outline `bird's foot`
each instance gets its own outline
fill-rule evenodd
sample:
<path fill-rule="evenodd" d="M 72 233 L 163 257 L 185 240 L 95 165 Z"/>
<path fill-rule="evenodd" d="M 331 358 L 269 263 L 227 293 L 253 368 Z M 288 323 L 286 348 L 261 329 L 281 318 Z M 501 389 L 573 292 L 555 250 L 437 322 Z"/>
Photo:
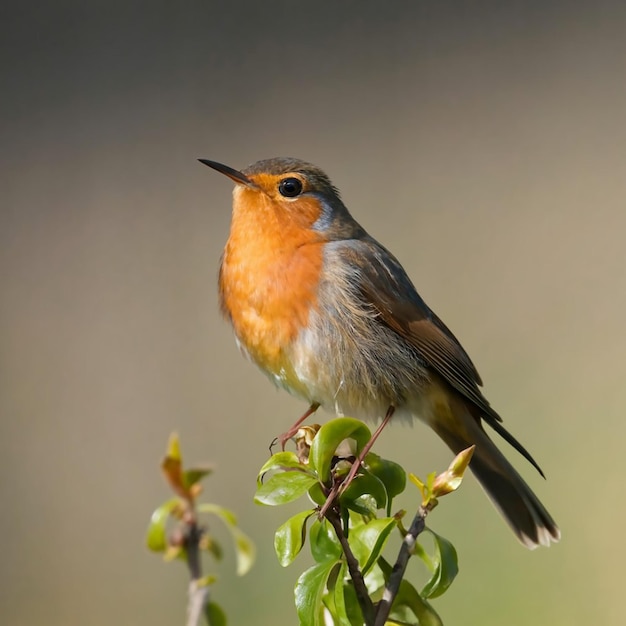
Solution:
<path fill-rule="evenodd" d="M 378 437 L 393 415 L 396 407 L 390 406 L 382 422 L 370 439 L 363 448 L 358 456 L 355 460 L 347 476 L 341 481 L 333 485 L 324 504 L 320 510 L 318 518 L 322 519 L 338 497 L 347 489 L 358 473 L 366 458 Z"/>
<path fill-rule="evenodd" d="M 281 451 L 284 451 L 287 443 L 290 440 L 298 433 L 301 424 L 309 417 L 316 412 L 319 407 L 319 403 L 312 403 L 305 413 L 295 422 L 291 428 L 274 439 L 270 445 L 270 453 L 272 453 L 274 448 L 279 443 Z"/>

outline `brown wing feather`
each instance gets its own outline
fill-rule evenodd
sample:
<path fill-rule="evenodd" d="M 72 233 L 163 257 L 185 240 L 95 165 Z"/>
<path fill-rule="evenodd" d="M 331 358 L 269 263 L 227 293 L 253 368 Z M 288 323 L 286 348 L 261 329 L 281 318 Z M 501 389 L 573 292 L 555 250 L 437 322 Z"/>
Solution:
<path fill-rule="evenodd" d="M 378 311 L 380 320 L 410 343 L 423 357 L 425 362 L 441 375 L 449 384 L 474 404 L 479 411 L 490 421 L 501 421 L 500 417 L 491 407 L 480 391 L 481 379 L 473 363 L 456 338 L 440 319 L 432 312 L 418 294 L 399 262 L 385 249 L 372 239 L 358 242 L 367 247 L 366 254 L 355 255 L 350 261 L 360 264 L 360 284 L 363 297 Z"/>
<path fill-rule="evenodd" d="M 478 388 L 481 379 L 474 373 L 474 368 L 460 344 L 436 325 L 432 320 L 427 318 L 419 319 L 411 318 L 411 311 L 405 305 L 397 305 L 380 312 L 382 321 L 399 334 L 418 350 L 428 364 L 434 369 L 454 388 L 474 404 L 485 417 L 500 422 L 501 418 L 491 407 Z"/>
<path fill-rule="evenodd" d="M 439 318 L 435 315 L 421 298 L 402 267 L 392 254 L 370 237 L 354 243 L 359 247 L 367 246 L 357 254 L 352 250 L 350 255 L 352 263 L 359 266 L 359 283 L 363 297 L 378 312 L 380 321 L 399 334 L 417 350 L 427 364 L 475 407 L 471 412 L 479 424 L 481 417 L 537 469 L 540 474 L 544 475 L 540 467 L 530 454 L 501 424 L 502 419 L 490 405 L 479 389 L 482 381 L 473 363 L 454 335 Z"/>

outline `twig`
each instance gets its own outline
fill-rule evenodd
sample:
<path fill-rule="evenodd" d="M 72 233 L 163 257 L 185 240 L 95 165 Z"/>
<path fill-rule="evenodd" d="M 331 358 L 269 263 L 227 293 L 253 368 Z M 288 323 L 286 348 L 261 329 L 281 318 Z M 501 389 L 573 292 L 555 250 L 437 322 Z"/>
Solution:
<path fill-rule="evenodd" d="M 374 607 L 365 584 L 364 578 L 359 566 L 358 562 L 351 549 L 343 528 L 340 517 L 334 509 L 326 510 L 325 516 L 333 527 L 344 552 L 349 572 L 353 582 L 355 591 L 363 616 L 366 626 L 373 626 L 375 615 Z"/>
<path fill-rule="evenodd" d="M 188 595 L 187 618 L 186 626 L 199 626 L 203 623 L 202 621 L 205 614 L 205 608 L 208 603 L 209 597 L 209 586 L 207 585 L 198 584 L 198 580 L 193 580 L 189 582 Z"/>
<path fill-rule="evenodd" d="M 200 626 L 203 622 L 203 617 L 205 614 L 205 608 L 209 600 L 209 586 L 205 584 L 201 581 L 202 575 L 202 569 L 199 546 L 203 531 L 199 528 L 193 507 L 193 503 L 189 503 L 190 509 L 187 513 L 185 520 L 185 529 L 184 546 L 186 551 L 187 563 L 191 579 L 189 584 L 188 593 L 187 619 L 186 626 Z"/>
<path fill-rule="evenodd" d="M 394 600 L 399 590 L 409 559 L 413 552 L 417 536 L 425 529 L 425 519 L 430 510 L 430 507 L 421 505 L 402 543 L 396 563 L 394 565 L 382 598 L 378 605 L 374 623 L 374 626 L 384 626 L 389 615 Z"/>

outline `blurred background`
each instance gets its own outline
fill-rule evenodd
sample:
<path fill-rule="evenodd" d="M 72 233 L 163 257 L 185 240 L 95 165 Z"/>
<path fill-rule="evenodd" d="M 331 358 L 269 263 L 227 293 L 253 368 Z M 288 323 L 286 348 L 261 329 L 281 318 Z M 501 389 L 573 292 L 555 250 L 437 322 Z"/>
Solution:
<path fill-rule="evenodd" d="M 289 154 L 315 163 L 327 170 L 355 217 L 402 261 L 424 298 L 463 342 L 486 382 L 485 391 L 507 426 L 537 458 L 549 479 L 544 482 L 513 450 L 510 455 L 562 527 L 562 543 L 530 553 L 519 546 L 472 479 L 429 519 L 433 528 L 456 543 L 462 572 L 449 592 L 434 603 L 447 625 L 623 625 L 624 493 L 626 259 L 626 6 L 618 2 L 287 2 L 7 2 L 0 11 L 0 141 L 0 475 L 1 493 L 0 622 L 7 625 L 124 624 L 182 624 L 188 579 L 183 564 L 164 564 L 143 546 L 150 512 L 169 495 L 158 468 L 170 431 L 179 431 L 187 461 L 209 461 L 218 467 L 206 484 L 206 499 L 232 508 L 258 547 L 258 564 L 247 577 L 238 580 L 229 546 L 213 594 L 235 624 L 296 624 L 292 586 L 307 557 L 282 570 L 273 554 L 273 532 L 289 513 L 252 504 L 257 470 L 267 457 L 267 445 L 302 413 L 304 406 L 273 386 L 238 354 L 229 326 L 217 314 L 216 273 L 229 226 L 231 182 L 196 162 L 202 156 L 240 168 L 261 158 Z M 450 454 L 430 431 L 419 425 L 388 429 L 377 449 L 419 475 L 448 465 Z"/>

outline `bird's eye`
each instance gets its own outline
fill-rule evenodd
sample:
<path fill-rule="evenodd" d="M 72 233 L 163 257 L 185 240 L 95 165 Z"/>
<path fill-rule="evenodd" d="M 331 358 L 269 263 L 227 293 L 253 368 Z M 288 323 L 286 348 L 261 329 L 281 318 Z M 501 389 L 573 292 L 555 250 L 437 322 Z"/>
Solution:
<path fill-rule="evenodd" d="M 301 193 L 303 188 L 302 183 L 298 178 L 293 177 L 289 177 L 284 179 L 280 181 L 279 186 L 279 191 L 281 195 L 285 197 L 292 198 L 297 196 Z"/>

